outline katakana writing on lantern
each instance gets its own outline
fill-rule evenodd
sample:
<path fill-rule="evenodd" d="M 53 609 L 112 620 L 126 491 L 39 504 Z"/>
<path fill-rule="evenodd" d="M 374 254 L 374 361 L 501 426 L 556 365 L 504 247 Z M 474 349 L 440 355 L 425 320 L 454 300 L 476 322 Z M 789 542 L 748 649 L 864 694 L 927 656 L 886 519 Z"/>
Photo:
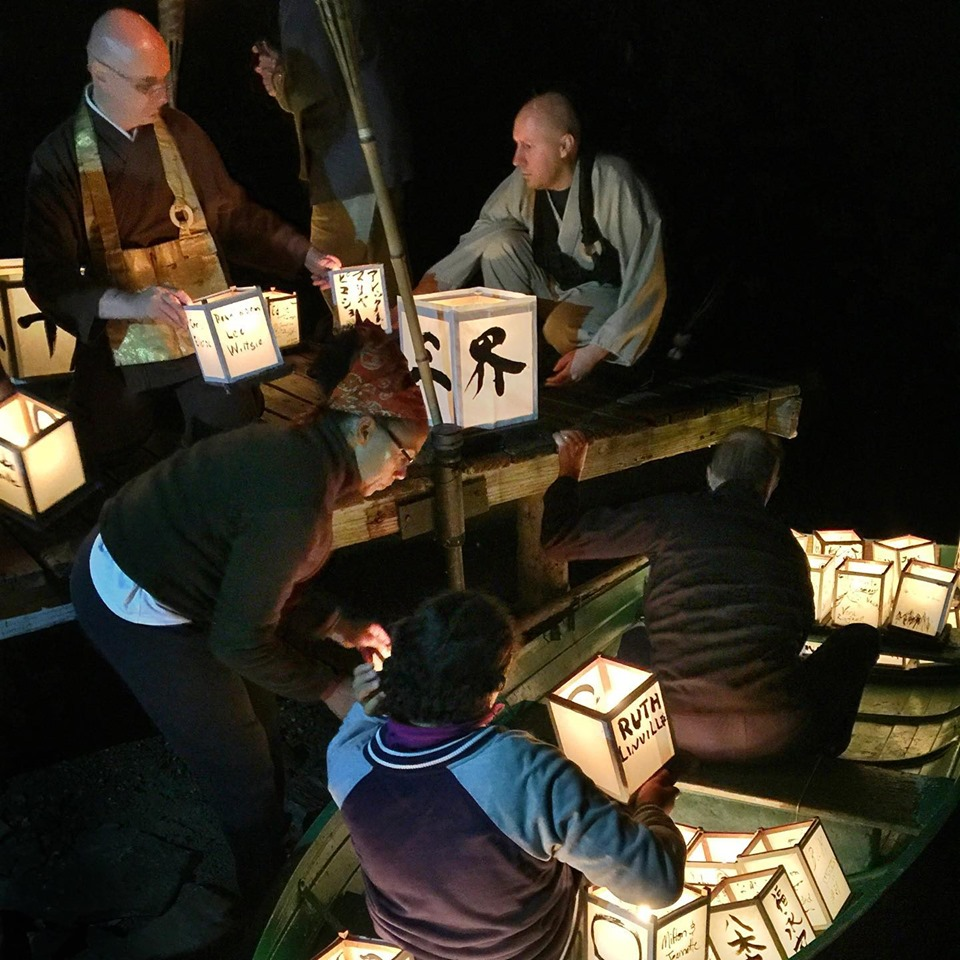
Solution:
<path fill-rule="evenodd" d="M 493 352 L 495 348 L 500 346 L 506 341 L 506 332 L 500 327 L 491 327 L 470 342 L 469 349 L 470 356 L 478 362 L 468 382 L 467 387 L 476 378 L 477 384 L 474 396 L 478 396 L 483 386 L 486 366 L 489 364 L 493 371 L 495 389 L 498 396 L 503 397 L 505 390 L 505 374 L 517 375 L 525 369 L 526 363 L 521 361 L 508 359 Z"/>
<path fill-rule="evenodd" d="M 384 293 L 382 268 L 378 267 L 372 268 L 352 270 L 336 273 L 334 290 L 337 307 L 342 319 L 344 312 L 349 318 L 349 323 L 372 322 L 386 329 L 387 323 Z"/>
<path fill-rule="evenodd" d="M 737 956 L 743 956 L 745 960 L 762 960 L 762 951 L 768 949 L 766 944 L 756 942 L 756 935 L 753 931 L 753 928 L 731 913 L 726 920 L 726 926 L 728 933 L 733 926 L 733 939 L 727 942 L 736 952 Z"/>
<path fill-rule="evenodd" d="M 434 382 L 448 390 L 452 390 L 452 384 L 447 374 L 442 371 L 438 370 L 431 365 L 429 368 L 431 372 Z M 423 334 L 423 339 L 425 346 L 429 343 L 439 350 L 441 346 L 439 338 L 435 334 L 427 332 Z M 419 382 L 421 377 L 419 368 L 415 365 L 411 371 L 412 377 L 415 383 Z M 433 355 L 429 350 L 425 350 L 428 364 L 433 360 Z"/>

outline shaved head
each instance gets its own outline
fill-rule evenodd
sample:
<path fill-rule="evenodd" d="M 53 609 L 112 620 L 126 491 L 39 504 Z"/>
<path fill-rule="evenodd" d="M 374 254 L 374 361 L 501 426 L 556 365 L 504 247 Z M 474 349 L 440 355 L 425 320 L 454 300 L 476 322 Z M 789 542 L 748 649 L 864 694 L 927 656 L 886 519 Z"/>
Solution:
<path fill-rule="evenodd" d="M 579 145 L 580 137 L 580 121 L 569 99 L 560 93 L 552 91 L 534 97 L 525 103 L 517 117 L 526 114 L 543 126 L 559 135 L 570 134 Z"/>
<path fill-rule="evenodd" d="M 167 101 L 166 82 L 170 72 L 170 58 L 166 43 L 157 29 L 142 16 L 128 9 L 116 8 L 104 13 L 93 25 L 87 45 L 88 67 L 93 83 L 93 99 L 99 109 L 122 129 L 129 130 L 157 119 L 160 109 Z"/>
<path fill-rule="evenodd" d="M 535 190 L 563 190 L 569 188 L 577 160 L 580 132 L 579 122 L 571 103 L 562 94 L 551 92 L 534 97 L 522 106 L 514 121 L 513 136 L 516 146 L 513 163 L 521 172 L 527 186 Z"/>

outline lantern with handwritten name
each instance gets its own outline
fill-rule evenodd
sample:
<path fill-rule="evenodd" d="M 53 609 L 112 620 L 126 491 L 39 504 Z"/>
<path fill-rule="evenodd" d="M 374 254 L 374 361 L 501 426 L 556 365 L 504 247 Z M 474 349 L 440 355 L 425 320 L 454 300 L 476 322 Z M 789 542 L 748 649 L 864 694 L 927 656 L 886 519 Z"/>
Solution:
<path fill-rule="evenodd" d="M 401 948 L 377 939 L 350 936 L 346 931 L 339 934 L 339 939 L 313 958 L 313 960 L 413 960 L 410 954 Z"/>
<path fill-rule="evenodd" d="M 933 637 L 939 637 L 944 630 L 956 592 L 960 570 L 911 559 L 904 568 L 894 603 L 890 626 Z"/>
<path fill-rule="evenodd" d="M 831 924 L 850 895 L 850 889 L 819 817 L 801 822 L 760 829 L 738 860 L 738 869 L 744 874 L 779 865 L 784 867 L 815 932 L 820 933 Z"/>
<path fill-rule="evenodd" d="M 268 317 L 276 339 L 277 345 L 281 350 L 295 346 L 300 343 L 300 333 L 298 299 L 296 294 L 272 289 L 262 292 L 268 307 Z"/>
<path fill-rule="evenodd" d="M 719 960 L 742 960 L 746 957 L 760 957 L 771 960 L 775 957 L 786 960 L 815 939 L 816 935 L 785 869 L 781 865 L 764 870 L 730 877 L 721 881 L 711 893 L 709 907 L 709 937 L 711 947 Z"/>
<path fill-rule="evenodd" d="M 586 960 L 705 960 L 707 951 L 708 899 L 702 892 L 685 886 L 679 898 L 667 907 L 655 909 L 642 905 L 633 905 L 619 899 L 606 888 L 590 885 L 587 890 L 586 909 Z"/>
<path fill-rule="evenodd" d="M 713 886 L 726 877 L 738 874 L 736 859 L 747 847 L 755 836 L 754 832 L 734 832 L 702 831 L 700 835 L 688 848 L 684 874 L 685 883 L 696 885 Z"/>
<path fill-rule="evenodd" d="M 833 614 L 833 623 L 838 626 L 856 623 L 865 623 L 877 627 L 883 626 L 891 614 L 894 590 L 893 565 L 891 561 L 861 560 L 845 557 L 837 568 L 836 587 L 836 601 Z"/>
<path fill-rule="evenodd" d="M 390 307 L 387 297 L 384 268 L 382 264 L 367 264 L 330 270 L 331 293 L 339 327 L 343 329 L 361 322 L 368 322 L 378 325 L 388 333 L 392 331 Z"/>
<path fill-rule="evenodd" d="M 913 535 L 906 535 L 872 542 L 870 555 L 873 560 L 893 560 L 895 579 L 898 580 L 909 559 L 916 559 L 929 564 L 938 564 L 938 546 L 934 541 Z"/>
<path fill-rule="evenodd" d="M 538 415 L 536 301 L 535 296 L 477 287 L 416 296 L 415 301 L 442 417 L 463 427 L 497 427 L 535 419 Z M 415 378 L 419 380 L 414 351 L 401 301 L 401 346 Z"/>
<path fill-rule="evenodd" d="M 36 378 L 66 375 L 70 372 L 76 340 L 41 313 L 26 291 L 23 281 L 23 261 L 19 259 L 0 259 L 0 362 L 13 381 L 19 382 Z"/>
<path fill-rule="evenodd" d="M 0 404 L 0 502 L 19 514 L 35 518 L 84 485 L 85 475 L 73 424 L 63 411 L 23 393 L 14 393 Z"/>
<path fill-rule="evenodd" d="M 582 667 L 547 695 L 548 708 L 560 748 L 605 793 L 624 802 L 674 755 L 674 744 L 658 681 L 653 673 L 600 655 Z"/>
<path fill-rule="evenodd" d="M 815 618 L 818 623 L 826 623 L 830 618 L 836 596 L 836 573 L 840 562 L 836 556 L 821 554 L 806 554 L 814 598 Z"/>
<path fill-rule="evenodd" d="M 813 534 L 813 548 L 812 552 L 834 556 L 841 558 L 850 557 L 861 560 L 865 554 L 865 546 L 863 538 L 853 529 L 837 529 L 835 530 L 816 530 Z"/>
<path fill-rule="evenodd" d="M 228 384 L 255 376 L 283 364 L 273 329 L 269 321 L 267 302 L 258 286 L 230 289 L 198 300 L 184 308 L 203 378 L 208 383 Z"/>

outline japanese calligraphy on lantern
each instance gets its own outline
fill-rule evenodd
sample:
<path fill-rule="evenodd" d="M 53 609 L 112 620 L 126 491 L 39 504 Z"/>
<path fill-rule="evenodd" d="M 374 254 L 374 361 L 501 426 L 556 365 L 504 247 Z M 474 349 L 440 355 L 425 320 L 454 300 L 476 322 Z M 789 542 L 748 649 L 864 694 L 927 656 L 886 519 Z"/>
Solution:
<path fill-rule="evenodd" d="M 894 604 L 891 626 L 931 636 L 938 636 L 944 628 L 957 588 L 960 571 L 910 558 L 904 568 Z"/>
<path fill-rule="evenodd" d="M 339 324 L 341 329 L 362 322 L 374 323 L 389 333 L 392 329 L 389 305 L 387 297 L 384 268 L 382 264 L 368 264 L 330 270 L 331 291 Z"/>
<path fill-rule="evenodd" d="M 833 613 L 833 622 L 839 626 L 854 623 L 866 623 L 876 627 L 882 626 L 890 616 L 893 597 L 892 586 L 893 566 L 891 561 L 857 560 L 846 556 L 836 570 L 836 601 Z"/>

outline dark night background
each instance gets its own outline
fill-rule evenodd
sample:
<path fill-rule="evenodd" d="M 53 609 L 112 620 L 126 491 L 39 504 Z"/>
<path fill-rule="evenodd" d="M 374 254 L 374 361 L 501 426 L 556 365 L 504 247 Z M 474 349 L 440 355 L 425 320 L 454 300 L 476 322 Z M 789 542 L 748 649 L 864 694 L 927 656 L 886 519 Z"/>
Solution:
<path fill-rule="evenodd" d="M 529 94 L 560 84 L 576 94 L 595 144 L 627 155 L 652 186 L 663 214 L 670 289 L 668 322 L 681 323 L 710 297 L 687 359 L 692 370 L 733 369 L 798 382 L 804 398 L 798 438 L 788 445 L 787 472 L 774 504 L 798 528 L 850 526 L 869 538 L 911 532 L 954 543 L 960 531 L 956 466 L 960 449 L 960 302 L 958 82 L 960 78 L 960 6 L 954 3 L 839 0 L 513 0 L 380 0 L 410 121 L 416 171 L 404 210 L 408 255 L 414 280 L 469 227 L 488 192 L 510 170 L 512 116 Z M 306 229 L 309 208 L 299 185 L 293 123 L 266 95 L 252 69 L 251 42 L 272 32 L 271 0 L 188 0 L 178 104 L 209 132 L 233 175 L 260 201 Z M 0 257 L 20 257 L 24 182 L 33 147 L 76 106 L 86 73 L 83 49 L 91 22 L 112 3 L 93 0 L 27 0 L 5 7 L 0 37 L 0 119 L 2 134 Z M 916 954 L 903 937 L 916 935 L 916 925 L 884 929 L 883 910 L 867 946 L 846 940 L 847 956 Z M 907 877 L 914 900 L 902 882 L 886 902 L 920 904 L 916 891 L 940 888 L 944 857 Z M 924 907 L 945 922 L 949 907 L 927 893 Z M 127 4 L 157 22 L 154 2 Z"/>

